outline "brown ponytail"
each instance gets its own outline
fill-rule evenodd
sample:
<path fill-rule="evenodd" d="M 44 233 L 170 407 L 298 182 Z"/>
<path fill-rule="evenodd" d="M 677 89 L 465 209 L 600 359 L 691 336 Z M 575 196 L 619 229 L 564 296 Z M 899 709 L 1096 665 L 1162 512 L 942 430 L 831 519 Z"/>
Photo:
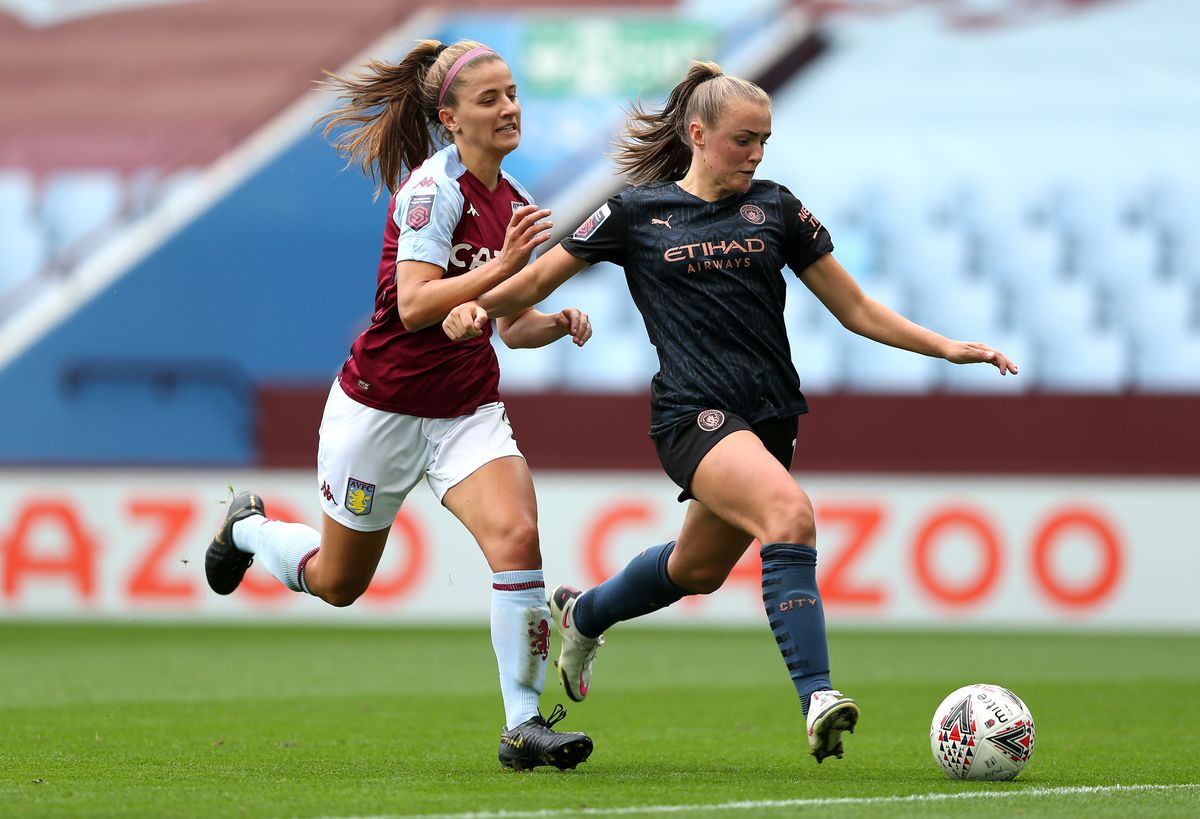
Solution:
<path fill-rule="evenodd" d="M 663 109 L 657 113 L 648 113 L 636 102 L 632 104 L 627 116 L 626 128 L 617 141 L 613 157 L 618 168 L 635 186 L 659 180 L 678 180 L 686 174 L 691 163 L 692 153 L 689 124 L 697 120 L 707 127 L 714 127 L 731 100 L 735 98 L 770 105 L 770 98 L 758 85 L 742 79 L 724 75 L 717 63 L 693 61 L 684 79 L 671 92 Z"/>
<path fill-rule="evenodd" d="M 384 186 L 394 194 L 404 177 L 437 150 L 452 141 L 439 119 L 438 99 L 443 80 L 457 59 L 482 43 L 462 40 L 448 47 L 437 40 L 420 40 L 398 64 L 379 61 L 370 61 L 358 73 L 342 76 L 326 71 L 327 79 L 318 83 L 321 87 L 335 90 L 346 100 L 344 104 L 320 117 L 316 123 L 325 122 L 323 134 L 327 140 L 338 127 L 350 126 L 330 141 L 339 153 L 377 184 L 377 196 Z M 443 108 L 456 105 L 455 88 L 458 83 L 455 77 L 443 98 Z M 493 52 L 489 51 L 471 60 L 470 64 L 502 59 Z"/>

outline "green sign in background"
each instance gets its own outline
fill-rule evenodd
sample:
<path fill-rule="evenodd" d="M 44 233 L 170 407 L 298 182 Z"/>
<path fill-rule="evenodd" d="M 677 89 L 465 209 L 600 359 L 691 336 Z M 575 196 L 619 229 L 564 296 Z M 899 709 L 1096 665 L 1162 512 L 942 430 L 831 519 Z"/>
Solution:
<path fill-rule="evenodd" d="M 542 96 L 629 97 L 654 95 L 671 88 L 684 76 L 689 61 L 713 59 L 718 47 L 718 31 L 709 24 L 672 18 L 623 18 L 609 19 L 596 17 L 534 22 L 528 26 L 521 59 L 527 89 Z"/>

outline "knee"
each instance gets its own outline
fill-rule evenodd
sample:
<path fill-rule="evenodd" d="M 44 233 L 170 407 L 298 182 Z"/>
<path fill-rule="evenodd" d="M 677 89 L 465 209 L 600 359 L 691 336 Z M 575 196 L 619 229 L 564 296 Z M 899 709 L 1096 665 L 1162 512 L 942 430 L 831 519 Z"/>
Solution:
<path fill-rule="evenodd" d="M 699 567 L 699 568 L 686 572 L 686 577 L 675 579 L 677 584 L 692 594 L 707 595 L 717 591 L 723 584 L 728 574 L 712 567 Z"/>
<path fill-rule="evenodd" d="M 684 590 L 689 594 L 696 594 L 705 595 L 713 593 L 721 587 L 731 571 L 729 567 L 708 562 L 695 562 L 683 560 L 678 560 L 670 568 L 669 574 L 671 581 Z"/>
<path fill-rule="evenodd" d="M 759 538 L 764 544 L 776 542 L 798 543 L 816 547 L 816 532 L 814 511 L 808 498 L 802 491 L 785 495 L 772 499 L 767 516 L 765 530 Z"/>
<path fill-rule="evenodd" d="M 505 524 L 496 535 L 490 538 L 488 544 L 483 544 L 490 563 L 495 570 L 516 570 L 541 568 L 539 536 L 536 522 L 528 518 L 521 518 Z"/>
<path fill-rule="evenodd" d="M 366 586 L 358 583 L 343 582 L 317 592 L 319 597 L 327 603 L 336 607 L 347 607 L 353 604 L 366 590 Z"/>

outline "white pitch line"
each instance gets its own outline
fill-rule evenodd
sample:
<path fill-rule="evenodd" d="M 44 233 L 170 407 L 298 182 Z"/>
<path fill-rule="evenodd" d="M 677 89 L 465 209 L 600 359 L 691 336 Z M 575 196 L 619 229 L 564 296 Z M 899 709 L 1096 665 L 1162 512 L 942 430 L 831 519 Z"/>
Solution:
<path fill-rule="evenodd" d="M 1043 788 L 997 791 L 975 791 L 963 793 L 933 793 L 902 796 L 823 798 L 729 802 L 718 804 L 669 805 L 651 805 L 603 808 L 553 809 L 529 811 L 493 811 L 444 814 L 395 814 L 371 816 L 341 817 L 336 819 L 545 819 L 568 816 L 606 816 L 758 810 L 769 808 L 824 807 L 844 805 L 865 805 L 1054 796 L 1087 795 L 1200 789 L 1200 784 L 1182 784 L 1160 785 L 1147 784 L 1117 785 L 1108 786 L 1090 786 Z"/>

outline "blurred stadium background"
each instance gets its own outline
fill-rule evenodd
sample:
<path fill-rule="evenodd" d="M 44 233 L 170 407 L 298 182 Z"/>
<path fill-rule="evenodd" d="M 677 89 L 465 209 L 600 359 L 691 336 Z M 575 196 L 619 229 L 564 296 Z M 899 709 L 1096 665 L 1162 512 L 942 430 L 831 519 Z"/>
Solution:
<path fill-rule="evenodd" d="M 803 421 L 795 470 L 817 503 L 827 608 L 834 625 L 1200 629 L 1200 608 L 1190 587 L 1200 572 L 1200 536 L 1190 512 L 1200 498 L 1200 178 L 1200 55 L 1194 43 L 1200 12 L 1192 0 L 799 0 L 414 3 L 359 0 L 0 0 L 0 618 L 224 619 L 347 622 L 487 621 L 487 595 L 466 595 L 447 613 L 446 588 L 485 588 L 486 570 L 464 531 L 420 488 L 402 513 L 377 583 L 359 606 L 336 612 L 256 575 L 229 600 L 208 594 L 200 564 L 228 484 L 259 489 L 273 514 L 314 523 L 320 516 L 312 467 L 324 394 L 371 309 L 385 202 L 325 144 L 311 123 L 334 103 L 312 81 L 370 58 L 399 58 L 418 37 L 483 39 L 506 56 L 519 82 L 525 114 L 522 147 L 506 163 L 568 231 L 620 184 L 604 152 L 631 97 L 655 104 L 693 58 L 713 59 L 774 94 L 774 128 L 762 174 L 788 185 L 830 228 L 838 256 L 871 294 L 942 333 L 993 343 L 1022 365 L 1015 379 L 901 353 L 858 339 L 836 325 L 797 280 L 788 285 L 794 356 L 813 410 Z M 640 547 L 669 538 L 683 516 L 645 434 L 653 354 L 618 270 L 596 267 L 567 284 L 547 304 L 589 310 L 596 334 L 587 347 L 500 352 L 505 399 L 538 483 L 548 578 L 588 584 L 606 576 Z M 658 616 L 656 622 L 760 622 L 756 563 L 750 557 L 725 591 Z"/>

